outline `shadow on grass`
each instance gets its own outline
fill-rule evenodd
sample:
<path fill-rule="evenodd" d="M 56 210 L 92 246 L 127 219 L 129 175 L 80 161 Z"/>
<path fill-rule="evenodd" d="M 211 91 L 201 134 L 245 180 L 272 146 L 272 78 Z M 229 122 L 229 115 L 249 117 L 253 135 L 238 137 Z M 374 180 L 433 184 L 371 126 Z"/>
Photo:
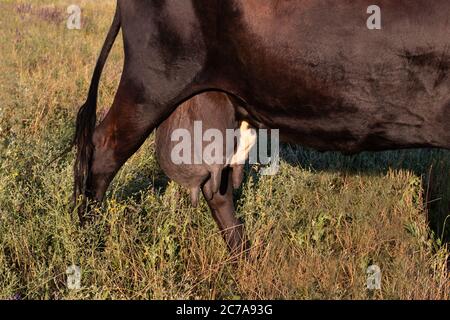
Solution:
<path fill-rule="evenodd" d="M 154 168 L 155 172 L 151 173 L 147 175 L 143 173 L 130 181 L 122 185 L 115 187 L 114 196 L 116 200 L 121 201 L 132 200 L 136 203 L 140 203 L 141 199 L 142 192 L 151 192 L 159 194 L 164 194 L 170 181 L 159 168 Z"/>
<path fill-rule="evenodd" d="M 430 227 L 438 239 L 446 243 L 450 243 L 450 220 L 449 216 L 450 208 L 450 151 L 437 149 L 417 149 L 377 152 L 365 152 L 355 155 L 347 156 L 337 152 L 327 152 L 323 153 L 286 144 L 281 147 L 280 157 L 289 164 L 316 171 L 341 172 L 348 174 L 371 175 L 384 175 L 390 170 L 408 170 L 421 177 L 424 188 L 423 199 L 427 208 Z"/>
<path fill-rule="evenodd" d="M 384 175 L 390 170 L 408 170 L 421 177 L 424 188 L 423 198 L 427 209 L 430 227 L 438 239 L 446 243 L 450 243 L 450 218 L 448 218 L 450 210 L 450 151 L 435 149 L 418 149 L 378 152 L 366 152 L 351 156 L 347 156 L 337 152 L 319 152 L 287 144 L 283 144 L 279 153 L 282 160 L 292 165 L 318 172 L 340 172 L 346 174 L 371 175 Z M 135 178 L 118 187 L 114 193 L 117 201 L 131 199 L 139 203 L 142 192 L 154 192 L 158 194 L 164 194 L 169 180 L 158 166 L 156 165 L 151 167 L 152 172 L 142 172 L 134 175 Z M 253 180 L 257 185 L 259 176 L 252 170 L 247 169 L 246 173 L 253 176 Z M 235 202 L 241 197 L 242 190 L 237 190 L 235 194 Z"/>

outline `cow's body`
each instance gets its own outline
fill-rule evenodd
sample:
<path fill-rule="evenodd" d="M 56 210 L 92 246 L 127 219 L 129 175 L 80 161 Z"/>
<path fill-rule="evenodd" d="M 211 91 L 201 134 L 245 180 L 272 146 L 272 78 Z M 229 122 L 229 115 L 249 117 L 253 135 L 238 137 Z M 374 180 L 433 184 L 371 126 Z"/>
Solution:
<path fill-rule="evenodd" d="M 447 127 L 450 116 L 450 80 L 448 71 L 450 66 L 450 3 L 443 1 L 392 1 L 377 1 L 382 10 L 382 30 L 368 30 L 366 26 L 366 7 L 373 2 L 367 1 L 243 1 L 240 6 L 246 7 L 253 3 L 254 8 L 248 8 L 248 24 L 241 27 L 247 30 L 242 36 L 232 27 L 225 34 L 236 34 L 236 47 L 241 48 L 240 74 L 251 79 L 244 87 L 229 89 L 250 103 L 249 110 L 262 124 L 272 128 L 279 128 L 284 136 L 295 142 L 323 150 L 337 150 L 347 152 L 423 146 L 450 147 L 450 132 Z M 260 15 L 253 16 L 251 12 L 258 12 L 260 6 L 267 9 Z M 275 19 L 272 9 L 283 18 Z"/>
<path fill-rule="evenodd" d="M 149 96 L 153 87 L 161 86 L 161 77 L 155 70 L 155 61 L 162 65 L 168 63 L 169 69 L 177 66 L 178 82 L 190 83 L 191 91 L 216 88 L 232 93 L 242 99 L 253 123 L 272 128 L 280 128 L 283 136 L 291 141 L 323 150 L 338 150 L 348 152 L 424 146 L 450 147 L 450 134 L 447 126 L 450 108 L 450 80 L 448 76 L 450 65 L 450 3 L 446 1 L 378 1 L 382 11 L 382 30 L 369 30 L 366 25 L 367 9 L 372 1 L 286 1 L 246 0 L 237 1 L 165 1 L 162 9 L 153 8 L 145 2 L 139 5 L 147 7 L 149 22 L 143 23 L 139 20 L 130 26 L 130 36 L 140 22 L 141 32 L 129 50 L 139 52 L 142 60 L 137 59 L 130 53 L 142 79 L 148 79 Z M 155 48 L 149 46 L 156 17 L 163 20 L 156 34 L 167 34 Z M 178 16 L 181 12 L 188 17 L 182 19 Z M 220 7 L 214 9 L 215 3 L 221 3 Z M 166 75 L 164 66 L 159 72 Z M 124 28 L 126 40 L 128 30 Z"/>
<path fill-rule="evenodd" d="M 226 92 L 239 102 L 239 115 L 255 126 L 280 129 L 281 137 L 288 141 L 323 150 L 338 150 L 348 153 L 371 150 L 418 147 L 450 147 L 450 131 L 446 129 L 450 116 L 450 2 L 446 0 L 378 0 L 382 15 L 382 30 L 369 30 L 366 25 L 367 9 L 374 1 L 362 0 L 346 1 L 316 0 L 214 0 L 167 1 L 118 0 L 119 9 L 97 67 L 88 100 L 78 119 L 77 142 L 79 149 L 76 172 L 76 191 L 101 200 L 110 181 L 120 167 L 138 148 L 152 130 L 160 123 L 184 100 L 202 91 L 215 90 Z M 123 75 L 116 99 L 108 115 L 92 135 L 92 119 L 98 79 L 111 43 L 121 25 L 125 44 L 125 63 Z"/>

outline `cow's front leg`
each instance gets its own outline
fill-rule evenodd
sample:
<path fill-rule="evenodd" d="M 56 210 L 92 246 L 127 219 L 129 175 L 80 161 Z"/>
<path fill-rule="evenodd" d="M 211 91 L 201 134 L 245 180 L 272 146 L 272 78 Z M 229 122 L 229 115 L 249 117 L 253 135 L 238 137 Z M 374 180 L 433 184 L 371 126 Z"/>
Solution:
<path fill-rule="evenodd" d="M 249 242 L 246 238 L 244 224 L 235 215 L 235 211 L 233 199 L 232 169 L 228 167 L 222 171 L 221 185 L 219 191 L 213 194 L 211 199 L 208 198 L 207 193 L 208 193 L 207 189 L 212 187 L 208 184 L 213 182 L 210 180 L 203 186 L 203 192 L 215 220 L 229 249 L 234 257 L 241 255 L 249 250 Z"/>

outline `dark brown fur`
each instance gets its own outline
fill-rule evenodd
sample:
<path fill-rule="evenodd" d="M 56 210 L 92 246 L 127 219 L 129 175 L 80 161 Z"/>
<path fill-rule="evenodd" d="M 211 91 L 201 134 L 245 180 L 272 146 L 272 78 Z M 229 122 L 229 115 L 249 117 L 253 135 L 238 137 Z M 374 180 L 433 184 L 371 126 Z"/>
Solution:
<path fill-rule="evenodd" d="M 119 0 L 116 15 L 95 70 L 87 101 L 80 111 L 77 121 L 76 144 L 78 148 L 75 169 L 75 196 L 101 201 L 109 184 L 122 165 L 141 145 L 148 135 L 172 113 L 180 104 L 199 93 L 215 90 L 227 93 L 238 103 L 239 116 L 255 126 L 278 129 L 282 139 L 322 150 L 338 150 L 349 154 L 362 151 L 420 147 L 450 148 L 450 132 L 448 128 L 450 109 L 449 45 L 450 5 L 449 0 L 377 0 L 382 12 L 382 30 L 368 30 L 366 26 L 368 0 L 300 0 L 296 1 L 262 0 L 202 0 L 168 1 Z M 114 103 L 105 119 L 95 128 L 96 99 L 99 79 L 109 51 L 120 27 L 123 33 L 125 58 L 123 74 Z"/>

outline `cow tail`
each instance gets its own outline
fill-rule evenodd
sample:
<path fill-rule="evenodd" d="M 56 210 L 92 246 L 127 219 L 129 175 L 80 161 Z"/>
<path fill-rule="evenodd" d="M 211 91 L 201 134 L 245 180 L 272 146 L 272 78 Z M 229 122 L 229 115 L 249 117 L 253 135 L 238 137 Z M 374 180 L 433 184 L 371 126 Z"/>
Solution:
<path fill-rule="evenodd" d="M 73 143 L 77 147 L 76 158 L 74 168 L 74 201 L 76 202 L 79 196 L 85 196 L 89 192 L 86 188 L 90 173 L 94 149 L 93 140 L 93 136 L 96 125 L 96 116 L 98 89 L 102 71 L 105 65 L 108 56 L 112 48 L 121 26 L 119 5 L 117 3 L 117 7 L 113 21 L 103 46 L 95 67 L 86 101 L 79 110 L 76 122 L 76 131 Z"/>

